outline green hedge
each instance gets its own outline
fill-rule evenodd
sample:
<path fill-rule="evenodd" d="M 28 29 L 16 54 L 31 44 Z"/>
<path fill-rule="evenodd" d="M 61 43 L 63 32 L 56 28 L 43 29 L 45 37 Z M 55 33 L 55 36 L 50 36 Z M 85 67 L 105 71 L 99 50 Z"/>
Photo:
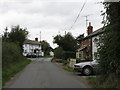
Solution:
<path fill-rule="evenodd" d="M 64 57 L 62 57 L 66 60 L 70 58 L 76 58 L 76 56 L 75 52 L 70 51 L 66 51 L 65 53 L 64 51 Z"/>
<path fill-rule="evenodd" d="M 7 42 L 3 42 L 2 45 L 2 83 L 3 85 L 13 76 L 18 72 L 22 70 L 26 65 L 30 63 L 30 60 L 29 60 L 22 56 L 20 47 L 16 44 L 15 43 Z"/>
<path fill-rule="evenodd" d="M 9 65 L 13 64 L 22 60 L 23 59 L 25 58 L 21 55 L 20 51 L 21 53 L 21 50 L 19 46 L 17 44 L 9 42 L 3 42 L 2 45 L 2 67 L 5 68 L 9 67 Z"/>

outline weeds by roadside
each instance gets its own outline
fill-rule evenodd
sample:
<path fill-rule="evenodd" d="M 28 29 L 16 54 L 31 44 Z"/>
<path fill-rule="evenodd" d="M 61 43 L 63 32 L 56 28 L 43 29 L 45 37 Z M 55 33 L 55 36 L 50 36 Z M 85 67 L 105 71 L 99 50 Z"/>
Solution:
<path fill-rule="evenodd" d="M 110 75 L 110 77 L 109 75 L 107 79 L 104 79 L 104 81 L 101 81 L 101 78 L 99 76 L 93 77 L 88 77 L 87 79 L 89 84 L 93 86 L 95 88 L 116 88 L 120 89 L 120 84 L 119 86 L 120 80 L 120 78 L 116 78 L 115 76 Z"/>
<path fill-rule="evenodd" d="M 72 67 L 68 67 L 64 66 L 63 69 L 70 72 L 75 72 Z"/>
<path fill-rule="evenodd" d="M 25 66 L 29 64 L 31 61 L 27 59 L 23 59 L 25 60 L 22 60 L 19 62 L 12 64 L 7 68 L 4 68 L 2 71 L 2 86 L 4 86 L 6 82 L 10 80 L 11 78 L 12 77 L 22 70 L 24 67 L 25 69 Z"/>
<path fill-rule="evenodd" d="M 52 58 L 52 56 L 39 56 L 39 58 Z"/>

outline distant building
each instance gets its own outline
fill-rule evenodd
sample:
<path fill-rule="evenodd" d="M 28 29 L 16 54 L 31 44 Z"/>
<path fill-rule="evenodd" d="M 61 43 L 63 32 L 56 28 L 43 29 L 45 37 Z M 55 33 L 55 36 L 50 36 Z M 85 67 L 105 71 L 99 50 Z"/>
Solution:
<path fill-rule="evenodd" d="M 87 29 L 87 34 L 89 35 L 84 38 L 83 39 L 80 44 L 80 48 L 78 49 L 76 54 L 78 55 L 76 55 L 78 59 L 79 58 L 82 60 L 91 60 L 92 58 L 92 38 L 88 36 L 93 32 L 93 26 L 92 28 L 91 23 L 89 23 L 89 25 Z"/>
<path fill-rule="evenodd" d="M 25 41 L 23 45 L 23 55 L 26 56 L 26 55 L 32 53 L 30 54 L 34 54 L 38 56 L 42 56 L 43 54 L 42 50 L 41 49 L 41 45 L 38 41 L 38 38 L 35 38 L 35 40 L 25 40 Z"/>

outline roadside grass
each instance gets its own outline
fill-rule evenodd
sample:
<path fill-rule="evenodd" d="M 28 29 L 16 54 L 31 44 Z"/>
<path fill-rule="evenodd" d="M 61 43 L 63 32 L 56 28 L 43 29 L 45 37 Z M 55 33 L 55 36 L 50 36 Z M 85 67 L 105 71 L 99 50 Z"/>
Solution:
<path fill-rule="evenodd" d="M 51 58 L 53 56 L 39 56 L 39 58 Z"/>
<path fill-rule="evenodd" d="M 12 77 L 25 68 L 25 66 L 29 64 L 31 61 L 32 60 L 27 59 L 23 59 L 25 60 L 21 60 L 20 62 L 15 63 L 11 65 L 7 68 L 4 68 L 2 71 L 2 86 L 4 86 L 6 82 L 10 80 L 11 78 Z"/>
<path fill-rule="evenodd" d="M 61 59 L 57 59 L 53 58 L 51 61 L 51 62 L 56 63 L 57 63 L 61 64 L 64 70 L 71 72 L 75 72 L 72 67 L 67 66 L 67 63 Z"/>
<path fill-rule="evenodd" d="M 120 89 L 120 84 L 119 86 L 120 80 L 120 78 L 113 77 L 113 75 L 111 78 L 111 75 L 109 76 L 104 80 L 101 81 L 101 78 L 103 78 L 98 76 L 94 77 L 88 77 L 87 79 L 89 84 L 94 88 L 116 88 Z"/>
<path fill-rule="evenodd" d="M 2 70 L 0 68 L 0 90 L 2 87 Z"/>
<path fill-rule="evenodd" d="M 75 72 L 72 67 L 68 67 L 64 66 L 63 69 L 70 72 Z"/>
<path fill-rule="evenodd" d="M 98 88 L 96 87 L 100 86 L 98 82 L 97 81 L 96 77 L 89 77 L 87 78 L 86 78 L 89 84 L 93 86 L 91 87 Z"/>

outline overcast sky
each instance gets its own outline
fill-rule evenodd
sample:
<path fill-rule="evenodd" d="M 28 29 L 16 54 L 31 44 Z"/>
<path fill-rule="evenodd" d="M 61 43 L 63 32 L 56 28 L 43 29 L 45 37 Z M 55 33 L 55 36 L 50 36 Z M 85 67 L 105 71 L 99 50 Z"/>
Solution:
<path fill-rule="evenodd" d="M 91 22 L 94 29 L 94 31 L 102 27 L 103 25 L 101 24 L 102 20 L 101 12 L 103 9 L 103 5 L 97 2 L 94 2 L 97 0 L 87 0 L 87 2 L 80 15 L 80 16 L 75 24 L 71 30 L 69 31 L 69 29 L 75 20 L 85 1 L 86 0 L 0 0 L 0 33 L 3 34 L 3 32 L 6 26 L 7 26 L 9 30 L 9 32 L 12 25 L 14 26 L 19 25 L 23 28 L 27 28 L 28 32 L 29 30 L 29 34 L 28 38 L 33 40 L 37 37 L 40 38 L 40 30 L 41 32 L 41 39 L 44 40 L 48 41 L 52 47 L 56 47 L 57 46 L 53 44 L 53 37 L 57 35 L 58 34 L 64 35 L 66 30 L 67 31 L 71 32 L 75 37 L 81 34 L 85 33 L 86 36 L 86 27 L 85 16 L 88 15 L 88 22 Z M 101 1 L 103 0 L 99 0 L 97 1 Z"/>

